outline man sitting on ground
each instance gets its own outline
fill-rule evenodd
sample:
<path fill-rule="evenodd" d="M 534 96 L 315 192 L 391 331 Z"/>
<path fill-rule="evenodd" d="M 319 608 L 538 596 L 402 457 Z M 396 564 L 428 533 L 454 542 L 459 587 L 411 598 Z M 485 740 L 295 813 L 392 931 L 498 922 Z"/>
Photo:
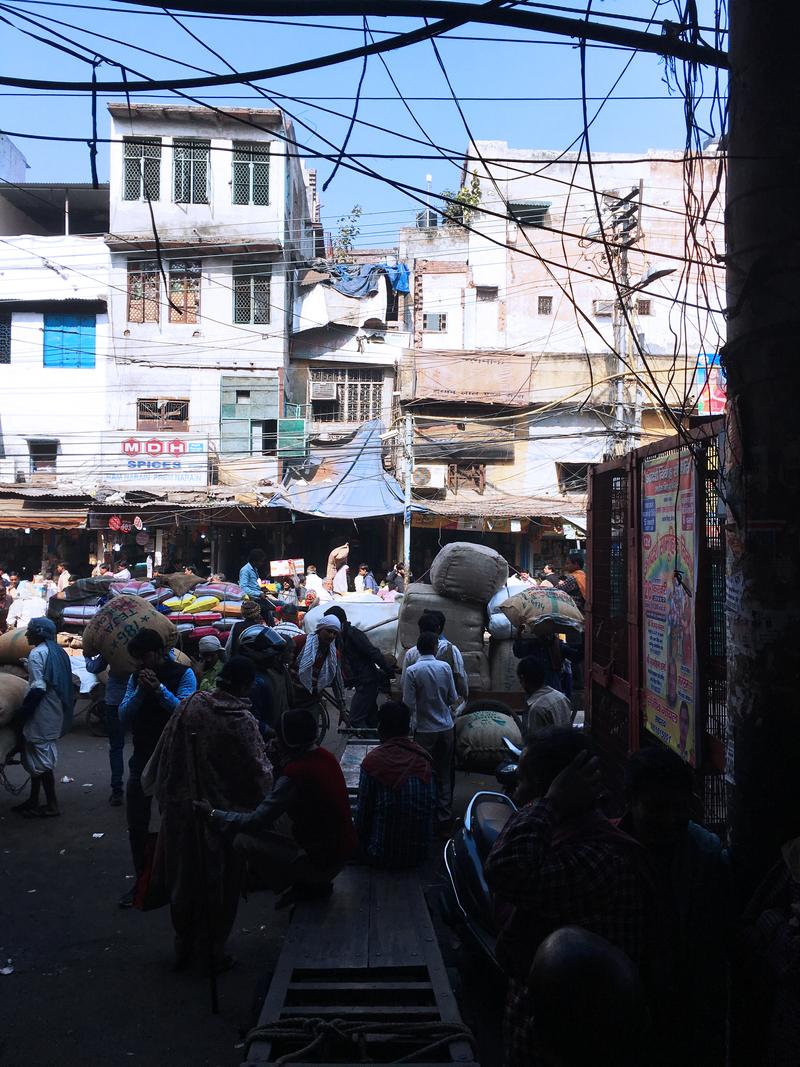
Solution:
<path fill-rule="evenodd" d="M 425 861 L 431 843 L 436 793 L 431 755 L 410 738 L 410 711 L 402 702 L 387 701 L 378 709 L 378 733 L 381 743 L 370 751 L 361 764 L 356 822 L 361 854 L 373 865 L 388 868 L 412 868 Z"/>
<path fill-rule="evenodd" d="M 260 884 L 277 892 L 287 891 L 279 903 L 328 896 L 332 891 L 334 878 L 355 851 L 356 839 L 345 780 L 338 761 L 329 751 L 316 745 L 316 722 L 308 708 L 295 708 L 284 712 L 277 725 L 278 744 L 274 748 L 273 765 L 276 780 L 273 789 L 252 813 L 213 810 L 205 800 L 194 803 L 197 810 L 208 817 L 211 825 L 220 831 L 235 834 L 234 846 L 255 870 Z"/>
<path fill-rule="evenodd" d="M 526 696 L 527 711 L 523 713 L 524 735 L 527 740 L 537 731 L 546 726 L 571 726 L 573 711 L 569 701 L 563 693 L 545 684 L 545 672 L 539 661 L 531 657 L 525 657 L 518 663 L 517 674 Z"/>

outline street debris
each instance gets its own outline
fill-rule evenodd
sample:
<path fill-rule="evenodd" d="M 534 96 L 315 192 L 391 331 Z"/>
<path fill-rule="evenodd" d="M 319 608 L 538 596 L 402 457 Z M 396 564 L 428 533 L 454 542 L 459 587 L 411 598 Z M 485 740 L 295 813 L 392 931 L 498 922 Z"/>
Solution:
<path fill-rule="evenodd" d="M 71 783 L 75 781 L 75 779 L 66 775 L 64 775 L 60 780 L 62 783 L 67 784 Z"/>
<path fill-rule="evenodd" d="M 91 835 L 95 839 L 100 839 L 104 837 L 104 833 L 102 832 L 96 832 Z"/>
<path fill-rule="evenodd" d="M 6 965 L 0 969 L 0 975 L 6 976 L 14 973 L 14 968 L 12 964 L 12 960 L 8 958 Z"/>

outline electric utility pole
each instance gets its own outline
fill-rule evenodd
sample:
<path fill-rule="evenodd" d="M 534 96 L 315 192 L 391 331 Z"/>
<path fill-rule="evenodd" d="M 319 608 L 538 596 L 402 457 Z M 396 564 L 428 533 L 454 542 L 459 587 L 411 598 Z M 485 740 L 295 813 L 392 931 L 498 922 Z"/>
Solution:
<path fill-rule="evenodd" d="M 413 417 L 407 413 L 404 417 L 404 497 L 403 542 L 403 557 L 406 586 L 411 579 L 411 498 L 414 461 L 413 448 Z"/>
<path fill-rule="evenodd" d="M 729 752 L 733 757 L 732 831 L 734 858 L 742 887 L 748 889 L 778 857 L 780 843 L 800 834 L 800 451 L 795 404 L 800 393 L 800 256 L 797 249 L 800 238 L 800 80 L 797 76 L 800 12 L 798 0 L 732 0 L 730 7 L 730 128 L 727 191 L 727 342 L 722 356 L 729 381 L 724 480 L 727 509 L 727 624 Z"/>
<path fill-rule="evenodd" d="M 615 454 L 623 455 L 629 447 L 630 428 L 627 413 L 626 388 L 625 383 L 629 368 L 629 322 L 632 311 L 632 302 L 630 296 L 629 250 L 639 239 L 642 186 L 641 181 L 638 187 L 633 189 L 624 197 L 617 199 L 612 208 L 611 223 L 617 263 L 614 273 L 618 284 L 613 303 L 613 329 L 614 343 L 618 356 L 618 375 L 616 384 L 615 427 Z"/>

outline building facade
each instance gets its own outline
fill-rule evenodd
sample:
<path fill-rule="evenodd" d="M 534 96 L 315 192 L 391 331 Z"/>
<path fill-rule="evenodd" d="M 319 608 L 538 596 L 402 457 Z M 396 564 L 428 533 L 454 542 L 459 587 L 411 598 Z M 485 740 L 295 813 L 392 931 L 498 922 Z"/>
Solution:
<path fill-rule="evenodd" d="M 721 199 L 715 194 L 718 162 L 713 148 L 699 161 L 675 152 L 652 151 L 640 157 L 605 155 L 591 169 L 575 155 L 512 149 L 503 141 L 471 145 L 463 170 L 465 186 L 477 174 L 481 198 L 456 221 L 425 212 L 419 225 L 401 230 L 400 253 L 413 272 L 412 345 L 401 375 L 400 396 L 415 425 L 415 495 L 435 513 L 414 519 L 418 524 L 491 536 L 522 566 L 532 566 L 578 542 L 585 524 L 587 464 L 674 431 L 669 417 L 682 420 L 699 411 L 709 413 L 725 399 L 708 386 L 724 334 L 724 243 Z M 696 259 L 687 255 L 686 248 L 698 247 Z"/>

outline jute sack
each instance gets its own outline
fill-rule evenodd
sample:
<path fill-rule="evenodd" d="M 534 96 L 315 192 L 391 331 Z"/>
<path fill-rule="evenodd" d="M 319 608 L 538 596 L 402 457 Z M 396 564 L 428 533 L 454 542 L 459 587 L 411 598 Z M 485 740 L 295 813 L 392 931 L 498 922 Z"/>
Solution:
<path fill-rule="evenodd" d="M 415 646 L 419 636 L 418 621 L 425 610 L 439 610 L 446 616 L 444 636 L 454 644 L 462 654 L 469 652 L 483 652 L 484 612 L 479 605 L 450 600 L 436 593 L 429 584 L 413 583 L 408 588 L 402 599 L 398 619 L 398 651 Z"/>
<path fill-rule="evenodd" d="M 17 735 L 15 729 L 9 726 L 0 728 L 0 766 L 4 763 L 16 746 L 16 741 Z"/>
<path fill-rule="evenodd" d="M 485 606 L 496 592 L 509 578 L 508 566 L 504 558 L 494 550 L 484 545 L 456 541 L 443 547 L 433 561 L 430 572 L 431 583 L 437 593 L 452 600 L 477 602 Z"/>
<path fill-rule="evenodd" d="M 505 736 L 518 747 L 522 747 L 522 738 L 516 723 L 512 717 L 495 710 L 475 710 L 459 717 L 456 721 L 455 728 L 456 734 L 455 747 L 457 763 L 460 767 L 470 770 L 493 771 L 502 763 L 509 759 L 509 751 L 502 740 Z"/>
<path fill-rule="evenodd" d="M 161 635 L 167 648 L 171 648 L 177 640 L 177 631 L 173 623 L 146 601 L 136 596 L 121 595 L 110 600 L 87 625 L 83 637 L 83 649 L 86 656 L 102 654 L 114 672 L 120 674 L 129 674 L 137 669 L 137 665 L 128 653 L 128 643 L 141 629 L 152 629 Z"/>
<path fill-rule="evenodd" d="M 517 676 L 517 666 L 519 661 L 513 652 L 513 642 L 509 640 L 501 640 L 493 638 L 490 642 L 489 660 L 491 681 L 491 691 L 496 692 L 522 692 L 522 687 Z"/>
<path fill-rule="evenodd" d="M 26 637 L 26 628 L 23 627 L 8 631 L 0 636 L 0 663 L 7 664 L 17 663 L 28 656 L 32 648 Z"/>
<path fill-rule="evenodd" d="M 508 618 L 513 627 L 522 628 L 527 636 L 547 636 L 567 630 L 579 633 L 583 633 L 583 615 L 570 595 L 563 591 L 544 587 L 534 587 L 517 594 L 499 606 L 499 610 Z"/>
<path fill-rule="evenodd" d="M 28 687 L 27 681 L 10 674 L 0 674 L 0 727 L 8 726 L 21 707 Z"/>

